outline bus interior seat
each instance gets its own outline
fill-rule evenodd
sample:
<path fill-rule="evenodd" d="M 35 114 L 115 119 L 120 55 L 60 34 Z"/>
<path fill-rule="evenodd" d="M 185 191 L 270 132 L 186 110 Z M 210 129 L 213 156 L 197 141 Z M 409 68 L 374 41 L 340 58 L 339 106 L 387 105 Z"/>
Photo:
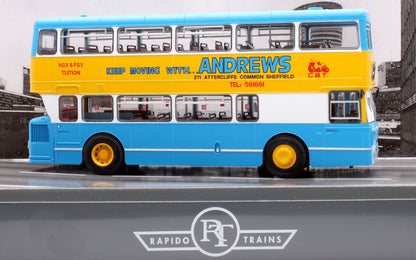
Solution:
<path fill-rule="evenodd" d="M 128 45 L 127 48 L 127 52 L 137 52 L 137 50 L 136 46 L 132 45 Z"/>
<path fill-rule="evenodd" d="M 229 43 L 224 43 L 224 50 L 230 50 L 230 46 Z"/>
<path fill-rule="evenodd" d="M 216 113 L 210 113 L 209 116 L 209 120 L 217 120 Z"/>
<path fill-rule="evenodd" d="M 192 114 L 189 112 L 184 115 L 184 119 L 187 121 L 191 121 L 192 119 Z"/>
<path fill-rule="evenodd" d="M 123 45 L 121 44 L 119 44 L 119 52 L 122 53 L 124 52 Z"/>
<path fill-rule="evenodd" d="M 196 116 L 197 120 L 204 120 L 204 118 L 202 114 L 202 112 L 197 112 Z"/>
<path fill-rule="evenodd" d="M 198 51 L 198 43 L 196 42 L 191 42 L 190 45 L 190 50 L 193 51 Z"/>
<path fill-rule="evenodd" d="M 207 44 L 205 43 L 201 43 L 200 46 L 200 50 L 203 51 L 208 51 L 209 49 Z"/>
<path fill-rule="evenodd" d="M 246 48 L 252 50 L 250 49 L 255 49 L 255 48 L 252 42 L 246 41 Z"/>
<path fill-rule="evenodd" d="M 163 43 L 163 51 L 165 52 L 169 52 L 171 49 L 170 44 L 168 43 Z"/>
<path fill-rule="evenodd" d="M 156 120 L 156 116 L 154 115 L 154 111 L 150 111 L 150 109 L 147 113 L 147 119 L 150 120 Z"/>
<path fill-rule="evenodd" d="M 146 44 L 141 43 L 139 46 L 139 52 L 147 52 L 147 48 Z"/>
<path fill-rule="evenodd" d="M 99 52 L 98 47 L 97 45 L 88 45 L 88 52 L 91 53 L 97 53 Z"/>
<path fill-rule="evenodd" d="M 70 45 L 66 46 L 65 47 L 64 53 L 75 53 L 75 49 L 74 46 L 68 46 Z"/>
<path fill-rule="evenodd" d="M 160 46 L 161 45 L 153 44 L 151 46 L 151 51 L 154 52 L 160 52 L 161 51 Z"/>
<path fill-rule="evenodd" d="M 279 41 L 275 41 L 274 44 L 274 48 L 277 49 L 282 49 L 281 43 Z"/>
<path fill-rule="evenodd" d="M 177 46 L 177 50 L 180 51 L 184 51 L 184 49 L 183 44 L 178 44 Z"/>
<path fill-rule="evenodd" d="M 220 120 L 228 120 L 228 116 L 227 118 L 226 113 L 225 111 L 221 111 L 220 113 L 219 111 L 219 116 Z"/>
<path fill-rule="evenodd" d="M 223 50 L 224 49 L 222 44 L 223 43 L 219 41 L 215 41 L 215 46 L 216 50 Z"/>
<path fill-rule="evenodd" d="M 332 44 L 330 40 L 323 40 L 322 47 L 323 48 L 332 48 L 333 47 Z"/>
<path fill-rule="evenodd" d="M 252 120 L 252 116 L 248 113 L 250 112 L 244 112 L 243 115 L 243 119 L 246 120 Z"/>
<path fill-rule="evenodd" d="M 103 52 L 107 53 L 111 53 L 112 52 L 111 47 L 112 46 L 104 46 L 103 48 Z"/>
<path fill-rule="evenodd" d="M 86 48 L 84 47 L 79 47 L 78 50 L 79 53 L 87 53 L 88 52 Z"/>

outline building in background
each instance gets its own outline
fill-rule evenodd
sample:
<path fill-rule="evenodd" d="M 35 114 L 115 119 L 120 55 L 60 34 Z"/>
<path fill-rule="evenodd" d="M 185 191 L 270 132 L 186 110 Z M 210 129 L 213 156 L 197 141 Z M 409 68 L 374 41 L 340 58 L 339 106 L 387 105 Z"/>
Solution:
<path fill-rule="evenodd" d="M 379 124 L 379 143 L 380 149 L 379 156 L 401 156 L 401 140 L 400 136 L 401 126 L 401 115 L 400 117 L 401 107 L 400 93 L 401 87 L 401 62 L 386 62 L 378 66 L 378 78 L 377 82 L 378 86 L 374 92 L 375 96 L 374 100 L 376 105 L 377 117 L 376 117 Z"/>
<path fill-rule="evenodd" d="M 401 131 L 401 148 L 403 156 L 416 156 L 416 38 L 416 25 L 415 0 L 401 0 L 401 26 L 402 30 L 401 55 L 401 91 L 400 95 L 401 107 L 401 120 L 402 124 Z"/>
<path fill-rule="evenodd" d="M 28 127 L 30 119 L 43 115 L 45 111 L 40 95 L 38 97 L 30 95 L 30 69 L 24 68 L 23 70 L 24 86 L 24 94 L 20 94 L 8 91 L 7 92 L 6 80 L 0 78 L 0 143 L 7 144 L 7 149 L 0 149 L 0 158 L 27 158 L 28 156 L 27 141 L 28 143 L 29 129 Z"/>
<path fill-rule="evenodd" d="M 0 77 L 0 90 L 4 90 L 7 84 L 7 82 L 4 78 Z"/>

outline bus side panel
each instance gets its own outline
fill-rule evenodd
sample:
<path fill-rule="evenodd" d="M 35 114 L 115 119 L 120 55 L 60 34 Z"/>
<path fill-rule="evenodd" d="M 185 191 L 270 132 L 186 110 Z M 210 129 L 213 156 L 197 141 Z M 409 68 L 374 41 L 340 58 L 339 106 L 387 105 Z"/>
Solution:
<path fill-rule="evenodd" d="M 126 164 L 131 165 L 174 165 L 174 152 L 170 151 L 174 148 L 173 142 L 174 130 L 174 125 L 170 123 L 126 123 L 121 125 L 125 127 L 130 127 L 130 141 L 122 144 L 125 150 L 125 156 Z"/>
<path fill-rule="evenodd" d="M 177 153 L 175 153 L 175 163 L 178 165 L 196 165 L 219 166 L 231 166 L 235 165 L 234 158 L 234 153 L 225 151 L 233 147 L 233 124 L 227 123 L 220 123 L 209 122 L 205 123 L 179 123 L 175 125 L 175 149 L 179 149 Z"/>
<path fill-rule="evenodd" d="M 310 163 L 312 167 L 332 167 L 349 166 L 370 165 L 376 162 L 378 150 L 378 145 L 377 140 L 378 136 L 377 127 L 377 123 L 371 124 L 330 124 L 325 127 L 326 132 L 324 145 L 321 147 L 308 147 L 310 152 Z"/>
<path fill-rule="evenodd" d="M 268 141 L 279 134 L 288 134 L 298 137 L 305 145 L 309 153 L 309 162 L 312 167 L 328 167 L 358 165 L 370 165 L 374 163 L 377 156 L 377 138 L 378 136 L 376 124 L 261 124 L 256 127 L 258 144 L 257 149 L 264 149 Z"/>
<path fill-rule="evenodd" d="M 57 163 L 70 164 L 82 164 L 82 149 L 83 145 L 80 139 L 80 128 L 83 126 L 78 123 L 56 123 L 51 125 L 52 132 L 55 139 L 55 148 L 54 146 L 55 154 L 55 160 Z"/>

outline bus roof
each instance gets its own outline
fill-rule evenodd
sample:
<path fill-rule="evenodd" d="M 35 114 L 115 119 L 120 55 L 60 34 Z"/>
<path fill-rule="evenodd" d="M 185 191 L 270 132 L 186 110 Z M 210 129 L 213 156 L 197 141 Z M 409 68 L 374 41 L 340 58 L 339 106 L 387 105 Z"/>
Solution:
<path fill-rule="evenodd" d="M 90 16 L 72 17 L 50 18 L 43 18 L 36 21 L 34 29 L 69 28 L 106 27 L 118 26 L 122 27 L 127 26 L 149 26 L 211 24 L 234 24 L 249 23 L 308 22 L 331 21 L 349 21 L 354 20 L 369 21 L 369 16 L 366 10 L 360 9 L 338 9 L 334 10 L 312 9 L 314 10 L 290 11 L 251 12 L 210 13 L 198 13 L 174 15 L 148 15 L 126 16 Z"/>

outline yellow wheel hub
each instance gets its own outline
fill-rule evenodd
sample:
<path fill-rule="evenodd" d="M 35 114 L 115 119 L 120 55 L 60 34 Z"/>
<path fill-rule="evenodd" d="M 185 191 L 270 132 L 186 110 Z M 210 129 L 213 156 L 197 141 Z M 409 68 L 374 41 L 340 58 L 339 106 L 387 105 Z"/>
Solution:
<path fill-rule="evenodd" d="M 101 167 L 105 167 L 109 165 L 113 162 L 114 158 L 114 152 L 111 146 L 105 143 L 100 143 L 96 145 L 92 149 L 91 153 L 91 157 L 93 161 L 96 165 Z"/>
<path fill-rule="evenodd" d="M 282 169 L 288 169 L 292 167 L 295 164 L 297 159 L 296 152 L 290 145 L 283 144 L 278 146 L 274 149 L 272 156 L 274 164 L 278 167 Z"/>

